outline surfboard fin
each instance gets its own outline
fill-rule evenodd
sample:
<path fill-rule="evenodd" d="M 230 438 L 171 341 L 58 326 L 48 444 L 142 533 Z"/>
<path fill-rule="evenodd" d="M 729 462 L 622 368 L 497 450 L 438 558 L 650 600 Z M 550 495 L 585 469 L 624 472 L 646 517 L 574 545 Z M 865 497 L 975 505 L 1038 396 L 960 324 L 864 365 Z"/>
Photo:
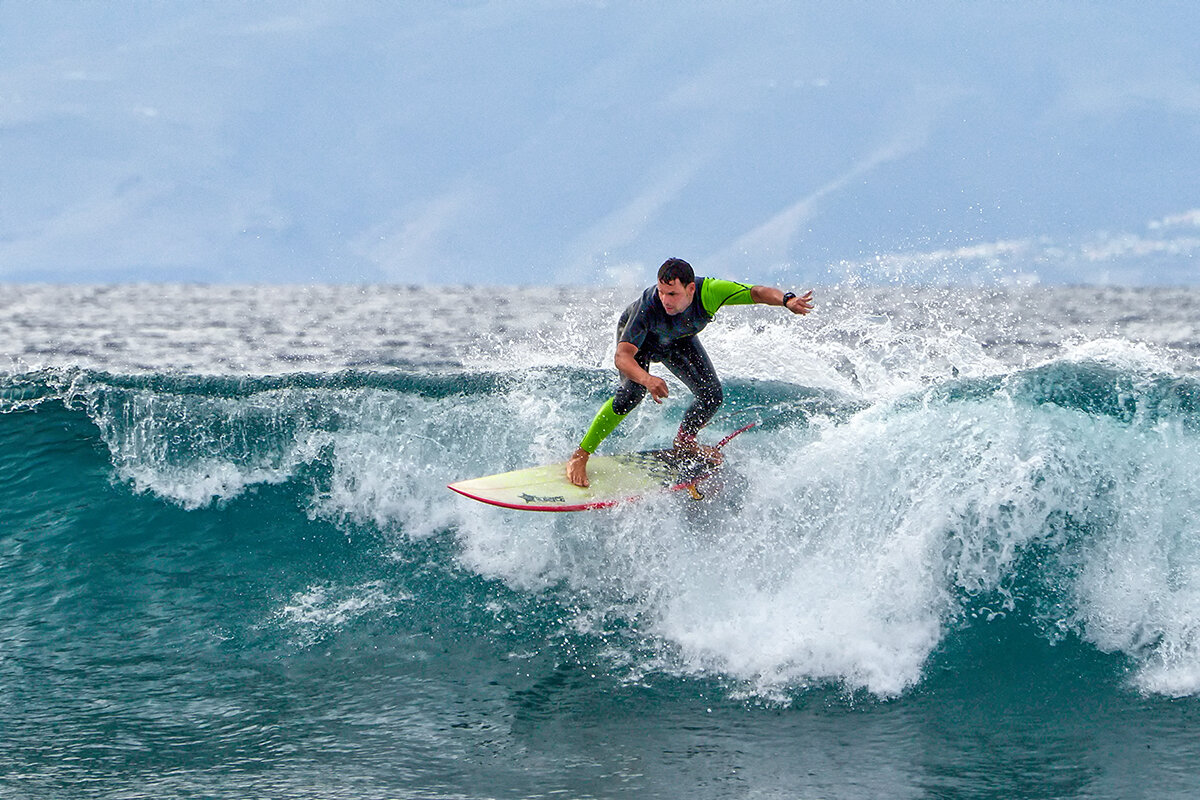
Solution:
<path fill-rule="evenodd" d="M 689 493 L 693 500 L 701 501 L 704 497 L 703 495 L 693 483 L 687 487 Z"/>

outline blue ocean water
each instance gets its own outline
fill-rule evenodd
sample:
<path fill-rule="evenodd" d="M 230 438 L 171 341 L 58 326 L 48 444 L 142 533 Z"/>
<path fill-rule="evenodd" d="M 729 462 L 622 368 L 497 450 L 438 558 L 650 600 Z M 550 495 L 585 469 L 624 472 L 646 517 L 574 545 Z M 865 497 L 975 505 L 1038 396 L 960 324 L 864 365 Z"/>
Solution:
<path fill-rule="evenodd" d="M 522 514 L 475 504 L 444 489 L 450 480 L 564 458 L 613 386 L 612 327 L 623 300 L 638 290 L 157 286 L 1 287 L 0 480 L 0 797 L 659 798 L 1184 798 L 1200 791 L 1200 476 L 1200 291 L 1024 288 L 964 290 L 852 287 L 818 289 L 818 311 L 804 319 L 763 308 L 726 309 L 702 336 L 726 385 L 726 402 L 707 437 L 759 422 L 730 446 L 723 480 L 702 503 L 672 495 L 593 514 Z M 677 427 L 688 393 L 675 383 L 665 405 L 643 404 L 604 446 L 613 450 L 663 446 Z"/>

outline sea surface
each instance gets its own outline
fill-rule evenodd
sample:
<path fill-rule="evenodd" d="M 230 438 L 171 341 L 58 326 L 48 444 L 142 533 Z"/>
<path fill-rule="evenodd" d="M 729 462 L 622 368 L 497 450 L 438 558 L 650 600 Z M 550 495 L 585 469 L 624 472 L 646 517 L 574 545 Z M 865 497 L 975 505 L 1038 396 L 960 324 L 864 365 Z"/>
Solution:
<path fill-rule="evenodd" d="M 623 289 L 0 285 L 0 798 L 1197 798 L 1200 787 L 1200 289 L 817 287 L 815 313 L 803 318 L 760 306 L 723 309 L 702 337 L 725 383 L 726 401 L 704 438 L 760 423 L 729 445 L 722 479 L 702 502 L 671 494 L 593 514 L 526 514 L 476 504 L 444 488 L 458 479 L 566 458 L 615 384 L 613 324 L 640 286 Z M 671 396 L 661 407 L 647 401 L 602 445 L 602 452 L 660 447 L 671 441 L 689 394 L 670 377 Z"/>

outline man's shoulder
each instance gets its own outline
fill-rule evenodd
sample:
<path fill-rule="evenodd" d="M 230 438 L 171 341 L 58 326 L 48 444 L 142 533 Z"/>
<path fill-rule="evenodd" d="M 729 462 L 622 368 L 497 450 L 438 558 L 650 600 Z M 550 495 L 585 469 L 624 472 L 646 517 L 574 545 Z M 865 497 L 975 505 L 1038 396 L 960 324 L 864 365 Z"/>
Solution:
<path fill-rule="evenodd" d="M 702 279 L 698 277 L 697 281 L 700 285 L 697 290 L 705 313 L 712 317 L 723 305 L 744 305 L 753 303 L 752 285 L 723 279 L 708 277 Z"/>

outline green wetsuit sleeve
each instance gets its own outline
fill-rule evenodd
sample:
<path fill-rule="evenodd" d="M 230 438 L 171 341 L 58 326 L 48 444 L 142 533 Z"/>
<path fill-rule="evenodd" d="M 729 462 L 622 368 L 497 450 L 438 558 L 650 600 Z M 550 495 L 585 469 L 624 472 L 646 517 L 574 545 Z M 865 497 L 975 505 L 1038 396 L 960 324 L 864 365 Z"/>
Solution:
<path fill-rule="evenodd" d="M 589 453 L 594 453 L 601 442 L 616 428 L 626 415 L 617 414 L 613 409 L 613 400 L 610 398 L 597 414 L 579 446 Z"/>
<path fill-rule="evenodd" d="M 751 290 L 753 286 L 725 280 L 710 278 L 705 278 L 701 288 L 701 302 L 705 311 L 710 317 L 715 315 L 718 309 L 727 304 L 734 305 L 752 304 Z"/>

